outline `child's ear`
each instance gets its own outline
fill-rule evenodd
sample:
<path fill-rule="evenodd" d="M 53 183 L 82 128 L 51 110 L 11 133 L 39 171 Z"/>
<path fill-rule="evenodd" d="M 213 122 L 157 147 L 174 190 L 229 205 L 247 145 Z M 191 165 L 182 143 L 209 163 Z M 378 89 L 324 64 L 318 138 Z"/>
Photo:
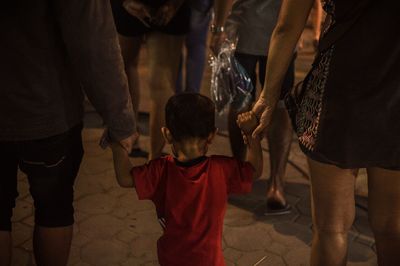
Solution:
<path fill-rule="evenodd" d="M 172 139 L 173 141 L 172 135 L 170 131 L 167 127 L 162 127 L 161 130 L 163 136 L 167 144 L 172 144 Z"/>
<path fill-rule="evenodd" d="M 217 128 L 211 133 L 210 133 L 207 139 L 207 144 L 211 144 L 214 138 L 218 131 L 218 128 Z"/>

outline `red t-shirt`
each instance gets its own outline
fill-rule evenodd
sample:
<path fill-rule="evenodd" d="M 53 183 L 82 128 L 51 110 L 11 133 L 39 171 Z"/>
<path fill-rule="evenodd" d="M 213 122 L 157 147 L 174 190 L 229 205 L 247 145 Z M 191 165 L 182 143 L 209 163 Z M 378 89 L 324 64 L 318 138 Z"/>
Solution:
<path fill-rule="evenodd" d="M 139 199 L 149 199 L 154 202 L 159 220 L 165 232 L 157 242 L 159 263 L 163 266 L 225 266 L 222 250 L 222 237 L 223 221 L 226 208 L 228 194 L 250 193 L 252 186 L 252 180 L 254 169 L 250 163 L 223 156 L 202 157 L 197 160 L 194 165 L 183 165 L 170 156 L 150 161 L 147 165 L 132 168 L 132 173 Z"/>

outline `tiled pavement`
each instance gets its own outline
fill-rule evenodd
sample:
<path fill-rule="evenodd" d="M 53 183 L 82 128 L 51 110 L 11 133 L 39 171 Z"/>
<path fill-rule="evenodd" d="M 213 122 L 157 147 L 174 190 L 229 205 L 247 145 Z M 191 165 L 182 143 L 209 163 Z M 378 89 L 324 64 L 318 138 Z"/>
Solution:
<path fill-rule="evenodd" d="M 83 134 L 86 153 L 76 183 L 75 205 L 76 209 L 76 223 L 69 265 L 85 266 L 92 265 L 98 266 L 131 265 L 157 265 L 156 242 L 161 233 L 161 229 L 157 222 L 153 204 L 147 201 L 137 201 L 135 190 L 119 188 L 114 178 L 110 150 L 101 150 L 97 145 L 102 129 L 85 129 Z M 293 212 L 289 215 L 277 217 L 260 217 L 255 214 L 258 207 L 265 203 L 264 194 L 268 172 L 268 152 L 264 153 L 265 171 L 263 178 L 254 184 L 253 192 L 249 195 L 238 197 L 232 197 L 228 206 L 224 224 L 223 244 L 224 254 L 228 266 L 235 265 L 249 266 L 254 265 L 309 265 L 309 258 L 311 235 L 310 203 L 306 161 L 295 142 L 290 155 L 290 162 L 287 168 L 287 185 L 286 190 L 289 202 L 293 207 Z M 33 221 L 32 199 L 29 195 L 26 177 L 20 174 L 18 184 L 20 194 L 14 214 L 14 247 L 13 265 L 34 265 L 31 240 Z M 376 265 L 376 261 L 372 236 L 368 224 L 366 211 L 357 207 L 357 216 L 349 238 L 349 265 Z M 228 140 L 222 136 L 218 136 L 209 153 L 229 154 Z M 311 54 L 306 50 L 299 55 L 297 76 L 301 76 L 310 60 Z M 361 172 L 357 190 L 361 194 L 365 194 L 365 174 Z M 142 148 L 148 149 L 149 139 L 145 136 L 140 139 Z M 365 198 L 360 197 L 357 202 L 363 207 Z M 144 159 L 133 159 L 135 164 L 143 163 Z"/>

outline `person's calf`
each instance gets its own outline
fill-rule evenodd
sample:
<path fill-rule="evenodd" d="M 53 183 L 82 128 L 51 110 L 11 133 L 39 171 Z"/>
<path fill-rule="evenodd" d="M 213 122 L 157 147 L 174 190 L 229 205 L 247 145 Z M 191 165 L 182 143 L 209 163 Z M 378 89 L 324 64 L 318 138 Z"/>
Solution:
<path fill-rule="evenodd" d="M 315 228 L 313 231 L 313 235 L 310 266 L 342 266 L 346 265 L 347 259 L 347 240 L 348 230 L 326 230 Z"/>
<path fill-rule="evenodd" d="M 36 263 L 41 266 L 63 266 L 67 265 L 72 240 L 73 232 L 73 226 L 71 226 L 52 228 L 37 226 L 35 227 L 34 232 L 33 242 L 34 248 L 34 252 Z"/>

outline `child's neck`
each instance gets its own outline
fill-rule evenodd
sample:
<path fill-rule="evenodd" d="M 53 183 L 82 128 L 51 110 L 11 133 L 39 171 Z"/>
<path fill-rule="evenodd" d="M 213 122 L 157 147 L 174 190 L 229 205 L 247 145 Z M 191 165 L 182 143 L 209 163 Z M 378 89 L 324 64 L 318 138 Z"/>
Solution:
<path fill-rule="evenodd" d="M 190 161 L 203 156 L 206 154 L 208 146 L 206 140 L 192 139 L 194 140 L 187 140 L 180 142 L 173 143 L 172 148 L 173 148 L 173 152 L 176 159 L 181 162 L 185 162 Z"/>

